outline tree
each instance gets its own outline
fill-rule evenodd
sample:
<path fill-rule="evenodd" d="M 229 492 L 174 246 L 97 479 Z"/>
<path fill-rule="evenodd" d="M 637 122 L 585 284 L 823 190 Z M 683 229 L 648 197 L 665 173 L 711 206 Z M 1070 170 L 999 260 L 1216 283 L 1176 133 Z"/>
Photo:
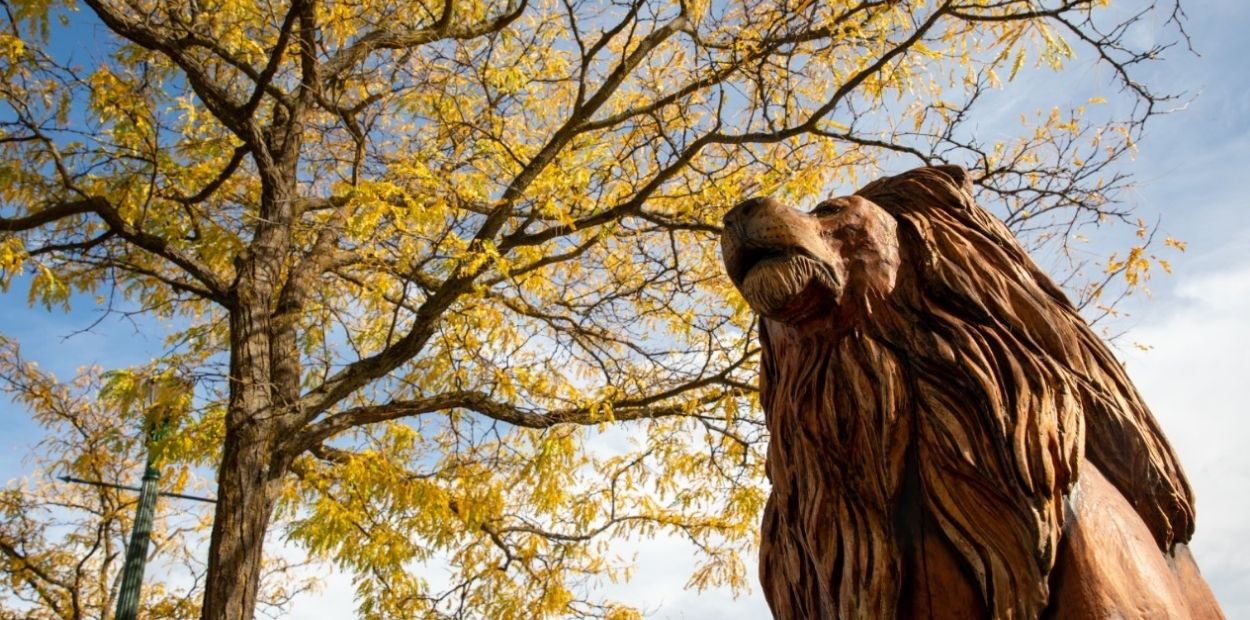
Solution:
<path fill-rule="evenodd" d="M 22 358 L 16 344 L 0 336 L 0 388 L 29 409 L 47 433 L 35 454 L 36 475 L 8 484 L 0 493 L 0 576 L 10 591 L 0 596 L 0 618 L 75 620 L 112 618 L 118 600 L 120 571 L 135 512 L 136 493 L 114 487 L 70 485 L 56 478 L 63 477 L 112 483 L 134 480 L 142 471 L 146 451 L 139 431 L 148 412 L 158 407 L 135 408 L 136 386 L 142 383 L 126 372 L 103 377 L 99 368 L 87 368 L 66 384 Z M 161 501 L 150 547 L 151 560 L 140 604 L 141 618 L 187 619 L 199 617 L 205 563 L 198 552 L 210 523 L 209 514 L 179 501 Z M 280 560 L 267 562 L 262 598 L 265 610 L 280 613 L 292 597 L 310 584 L 291 574 L 292 565 Z M 165 470 L 164 487 L 167 492 L 182 492 L 194 476 L 185 463 Z M 153 404 L 183 410 L 191 403 L 186 391 L 163 390 Z M 177 441 L 154 444 L 157 454 L 178 450 Z M 149 383 L 159 383 L 169 376 L 148 378 Z"/>
<path fill-rule="evenodd" d="M 75 291 L 93 292 L 104 308 L 167 319 L 169 352 L 141 371 L 195 378 L 197 406 L 177 427 L 187 441 L 170 458 L 216 467 L 218 500 L 208 555 L 203 618 L 250 618 L 256 605 L 263 541 L 275 515 L 312 554 L 353 570 L 365 615 L 629 616 L 629 607 L 587 596 L 586 582 L 626 575 L 602 541 L 665 531 L 689 537 L 704 555 L 692 584 L 746 584 L 738 553 L 751 544 L 762 501 L 763 434 L 755 400 L 749 311 L 720 274 L 715 238 L 723 208 L 758 192 L 803 201 L 846 187 L 896 161 L 961 163 L 974 169 L 983 204 L 998 205 L 1014 228 L 1065 257 L 1073 229 L 1092 221 L 1132 219 L 1115 201 L 1128 179 L 1118 166 L 1164 97 L 1135 80 L 1133 70 L 1166 48 L 1133 49 L 1128 33 L 1154 6 L 1115 20 L 1095 0 L 863 0 L 811 2 L 428 0 L 408 3 L 85 0 L 82 5 L 3 0 L 0 259 L 6 284 L 26 273 L 32 304 L 66 305 Z M 1014 140 L 978 141 L 973 120 L 982 95 L 1038 67 L 1060 69 L 1079 52 L 1095 58 L 1120 96 L 1102 112 L 1059 98 Z M 1101 281 L 1073 280 L 1070 288 L 1091 302 L 1115 279 L 1134 283 L 1151 265 L 1140 244 Z M 449 584 L 428 584 L 409 569 L 441 557 L 456 575 Z M 99 32 L 87 67 L 74 41 Z M 1179 27 L 1179 7 L 1164 7 L 1162 18 Z"/>

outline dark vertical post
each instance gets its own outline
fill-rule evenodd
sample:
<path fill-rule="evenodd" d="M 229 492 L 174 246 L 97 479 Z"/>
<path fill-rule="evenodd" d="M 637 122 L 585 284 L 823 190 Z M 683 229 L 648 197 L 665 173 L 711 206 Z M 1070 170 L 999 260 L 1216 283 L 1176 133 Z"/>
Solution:
<path fill-rule="evenodd" d="M 115 616 L 115 620 L 136 620 L 138 612 L 140 593 L 153 523 L 156 502 L 158 494 L 157 485 L 160 473 L 156 463 L 156 452 L 153 445 L 163 427 L 148 434 L 146 463 L 140 491 L 138 505 L 129 543 L 127 547 Z"/>

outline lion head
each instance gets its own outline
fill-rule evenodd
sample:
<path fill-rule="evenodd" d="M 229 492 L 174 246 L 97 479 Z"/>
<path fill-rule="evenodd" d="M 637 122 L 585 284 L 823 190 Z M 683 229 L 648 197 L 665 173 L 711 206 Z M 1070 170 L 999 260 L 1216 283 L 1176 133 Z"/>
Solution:
<path fill-rule="evenodd" d="M 728 274 L 754 310 L 764 317 L 791 322 L 831 317 L 837 309 L 850 307 L 887 294 L 893 289 L 899 265 L 897 234 L 895 220 L 877 205 L 858 196 L 828 199 L 806 214 L 787 207 L 770 198 L 757 198 L 740 203 L 725 218 L 726 234 L 722 235 L 722 252 Z"/>
<path fill-rule="evenodd" d="M 721 246 L 728 275 L 761 319 L 761 397 L 770 434 L 768 470 L 774 491 L 765 515 L 761 568 L 766 595 L 778 617 L 891 617 L 915 603 L 900 598 L 933 557 L 948 557 L 992 617 L 1038 617 L 1047 601 L 1047 581 L 1064 521 L 1064 499 L 1077 480 L 1082 459 L 1092 461 L 1132 504 L 1165 550 L 1191 537 L 1193 526 L 1192 495 L 1174 454 L 1119 363 L 1053 282 L 1037 267 L 1003 224 L 973 203 L 971 179 L 961 167 L 924 167 L 873 182 L 852 196 L 826 200 L 806 214 L 768 198 L 748 200 L 726 214 Z"/>

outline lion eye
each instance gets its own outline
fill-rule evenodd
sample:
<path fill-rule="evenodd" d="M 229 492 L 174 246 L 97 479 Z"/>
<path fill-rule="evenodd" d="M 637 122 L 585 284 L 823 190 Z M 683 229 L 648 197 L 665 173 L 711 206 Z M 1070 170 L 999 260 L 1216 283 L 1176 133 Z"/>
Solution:
<path fill-rule="evenodd" d="M 815 206 L 809 213 L 814 216 L 821 217 L 837 214 L 845 209 L 845 205 L 840 202 L 826 201 Z"/>

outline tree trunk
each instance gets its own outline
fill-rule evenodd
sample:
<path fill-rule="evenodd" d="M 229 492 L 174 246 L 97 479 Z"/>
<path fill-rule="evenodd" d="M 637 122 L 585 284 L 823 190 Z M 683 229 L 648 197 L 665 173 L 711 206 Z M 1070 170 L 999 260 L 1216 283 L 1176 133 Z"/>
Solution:
<path fill-rule="evenodd" d="M 254 250 L 253 258 L 241 262 L 239 280 L 236 286 L 237 305 L 230 314 L 230 393 L 225 423 L 226 434 L 218 476 L 218 498 L 210 545 L 204 597 L 201 615 L 202 620 L 251 620 L 254 614 L 262 566 L 264 537 L 286 470 L 286 462 L 276 454 L 285 411 L 276 406 L 272 370 L 270 304 L 273 300 L 277 271 L 267 253 Z"/>
<path fill-rule="evenodd" d="M 251 620 L 254 614 L 262 564 L 264 536 L 280 489 L 283 472 L 273 466 L 274 440 L 273 424 L 262 420 L 256 420 L 237 428 L 228 429 L 218 476 L 218 497 L 211 539 L 202 615 L 202 620 Z"/>
<path fill-rule="evenodd" d="M 222 459 L 218 473 L 218 500 L 211 539 L 202 620 L 251 620 L 254 614 L 262 568 L 264 536 L 293 455 L 280 448 L 283 440 L 300 418 L 294 407 L 299 395 L 300 360 L 295 331 L 303 300 L 289 289 L 287 262 L 292 253 L 291 226 L 299 218 L 295 206 L 297 169 L 302 141 L 302 116 L 308 102 L 306 91 L 288 117 L 277 119 L 266 131 L 260 151 L 252 153 L 261 179 L 260 214 L 249 249 L 236 258 L 237 279 L 233 285 L 234 303 L 230 313 L 230 391 Z"/>

